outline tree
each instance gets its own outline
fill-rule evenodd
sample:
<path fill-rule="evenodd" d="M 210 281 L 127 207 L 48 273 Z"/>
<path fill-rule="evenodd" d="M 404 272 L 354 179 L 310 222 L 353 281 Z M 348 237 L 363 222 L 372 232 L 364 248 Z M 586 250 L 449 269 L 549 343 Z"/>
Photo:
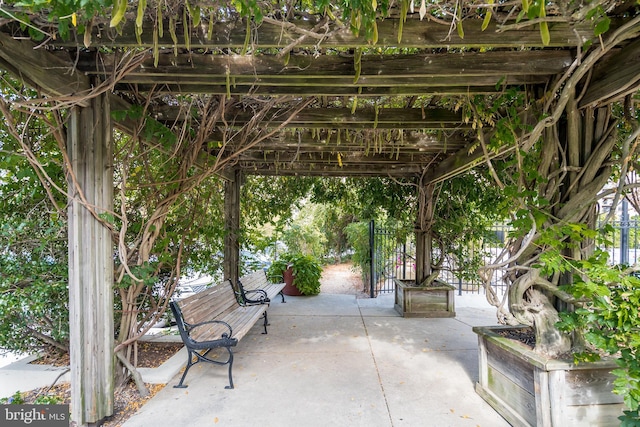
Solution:
<path fill-rule="evenodd" d="M 32 116 L 29 112 L 19 109 L 9 111 L 7 103 L 0 100 L 0 108 L 6 116 L 0 128 L 0 253 L 0 347 L 18 352 L 35 352 L 43 350 L 62 352 L 68 351 L 68 334 L 67 247 L 65 197 L 54 187 L 65 188 L 62 161 L 55 136 L 47 131 L 47 121 L 52 120 L 53 116 Z M 8 76 L 3 77 L 2 91 L 5 96 L 9 96 L 20 86 Z M 22 87 L 21 91 L 29 96 L 35 95 L 27 89 Z M 43 176 L 47 176 L 51 181 L 42 181 Z"/>

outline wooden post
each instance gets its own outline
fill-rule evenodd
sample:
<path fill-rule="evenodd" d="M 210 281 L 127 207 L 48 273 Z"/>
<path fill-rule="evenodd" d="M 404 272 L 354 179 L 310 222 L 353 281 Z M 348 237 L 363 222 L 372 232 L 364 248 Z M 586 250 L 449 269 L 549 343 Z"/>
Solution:
<path fill-rule="evenodd" d="M 240 216 L 240 196 L 242 180 L 242 176 L 241 172 L 238 168 L 231 173 L 231 179 L 225 182 L 225 188 L 224 217 L 225 224 L 224 257 L 224 278 L 230 280 L 235 287 L 239 277 L 239 238 Z"/>
<path fill-rule="evenodd" d="M 418 187 L 419 194 L 418 197 L 418 218 L 416 226 L 416 283 L 420 284 L 432 274 L 432 234 L 431 230 L 434 216 L 434 206 L 433 195 L 435 184 L 430 184 L 424 185 L 421 181 Z"/>
<path fill-rule="evenodd" d="M 80 426 L 99 424 L 101 420 L 113 414 L 114 378 L 113 248 L 110 230 L 102 224 L 97 216 L 113 210 L 113 157 L 109 99 L 106 94 L 92 99 L 88 107 L 73 107 L 70 111 L 67 140 L 70 168 L 67 172 L 69 205 L 68 211 L 70 344 L 71 380 L 71 420 Z"/>

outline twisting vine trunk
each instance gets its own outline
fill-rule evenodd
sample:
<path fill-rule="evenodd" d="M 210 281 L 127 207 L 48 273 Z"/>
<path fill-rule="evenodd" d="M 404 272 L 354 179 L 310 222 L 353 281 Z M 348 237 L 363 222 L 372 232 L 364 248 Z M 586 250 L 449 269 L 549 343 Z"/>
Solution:
<path fill-rule="evenodd" d="M 536 197 L 524 196 L 519 202 L 527 208 L 537 227 L 533 227 L 529 234 L 514 241 L 509 249 L 512 256 L 509 263 L 509 273 L 506 277 L 509 287 L 509 311 L 502 313 L 505 322 L 511 324 L 526 324 L 534 327 L 536 335 L 536 350 L 551 356 L 556 356 L 583 345 L 583 339 L 578 336 L 571 337 L 559 331 L 556 325 L 559 319 L 558 311 L 569 309 L 574 299 L 559 287 L 571 283 L 572 274 L 554 274 L 547 278 L 540 269 L 550 252 L 558 248 L 557 243 L 563 243 L 561 257 L 572 260 L 588 259 L 593 250 L 593 240 L 589 239 L 572 242 L 575 236 L 564 228 L 576 223 L 585 225 L 591 228 L 595 228 L 597 195 L 611 177 L 611 156 L 617 141 L 616 127 L 617 121 L 612 118 L 611 107 L 577 109 L 575 90 L 567 101 L 564 114 L 554 125 L 546 128 L 539 149 L 534 155 L 538 157 L 535 179 L 529 180 L 523 190 L 533 191 Z M 563 241 L 551 243 L 547 240 L 551 229 L 555 239 Z"/>

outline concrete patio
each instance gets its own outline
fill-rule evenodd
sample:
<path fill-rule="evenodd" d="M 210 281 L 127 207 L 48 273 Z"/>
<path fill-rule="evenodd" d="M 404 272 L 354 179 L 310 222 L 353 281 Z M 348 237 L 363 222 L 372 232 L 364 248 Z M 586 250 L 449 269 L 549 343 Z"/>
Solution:
<path fill-rule="evenodd" d="M 388 295 L 373 299 L 357 299 L 352 295 L 321 294 L 313 297 L 288 297 L 285 305 L 278 299 L 271 303 L 269 335 L 263 335 L 258 324 L 235 348 L 234 390 L 227 390 L 227 368 L 208 364 L 198 364 L 190 370 L 185 382 L 190 387 L 175 390 L 179 375 L 125 423 L 124 427 L 173 426 L 333 426 L 361 426 L 372 427 L 403 426 L 472 426 L 500 427 L 510 425 L 475 393 L 474 386 L 478 376 L 476 335 L 471 332 L 471 326 L 495 324 L 495 311 L 487 305 L 483 295 L 456 296 L 456 317 L 447 319 L 410 319 L 401 317 L 393 310 L 393 297 Z"/>

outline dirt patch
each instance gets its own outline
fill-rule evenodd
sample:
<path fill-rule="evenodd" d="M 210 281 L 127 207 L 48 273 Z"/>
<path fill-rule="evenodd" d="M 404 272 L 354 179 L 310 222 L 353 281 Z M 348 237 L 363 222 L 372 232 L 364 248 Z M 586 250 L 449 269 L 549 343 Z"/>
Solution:
<path fill-rule="evenodd" d="M 346 294 L 366 297 L 367 295 L 364 291 L 364 285 L 362 281 L 362 275 L 354 267 L 352 263 L 343 263 L 339 264 L 332 264 L 324 266 L 320 280 L 321 285 L 320 292 L 326 294 Z"/>
<path fill-rule="evenodd" d="M 156 368 L 166 361 L 180 350 L 184 345 L 181 343 L 169 343 L 147 342 L 142 342 L 138 344 L 138 349 L 137 366 L 145 368 Z"/>

